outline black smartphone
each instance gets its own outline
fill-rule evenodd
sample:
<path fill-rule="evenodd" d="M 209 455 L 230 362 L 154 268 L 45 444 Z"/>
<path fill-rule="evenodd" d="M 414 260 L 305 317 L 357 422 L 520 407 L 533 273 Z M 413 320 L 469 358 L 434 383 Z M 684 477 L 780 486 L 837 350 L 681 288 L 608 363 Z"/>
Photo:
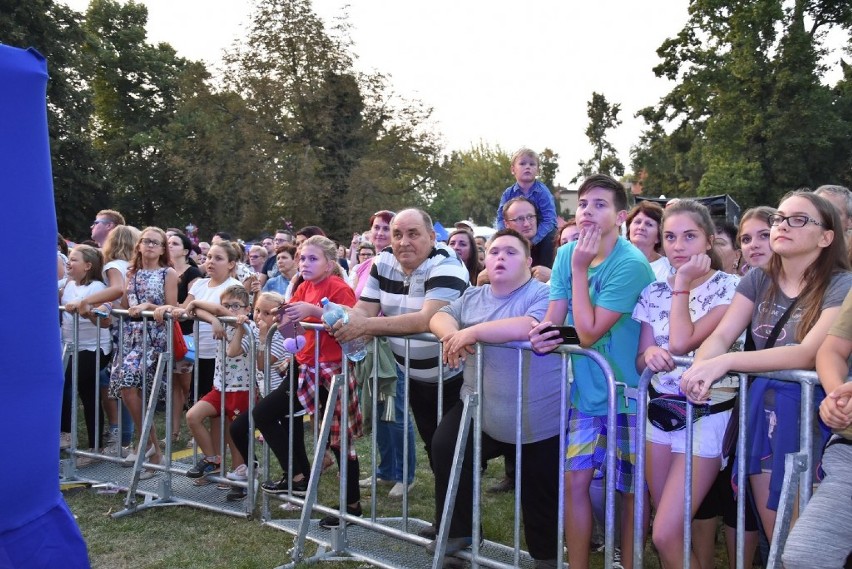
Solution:
<path fill-rule="evenodd" d="M 562 339 L 564 344 L 578 345 L 580 344 L 580 340 L 575 328 L 571 326 L 551 326 L 542 330 L 542 332 L 558 331 L 559 335 Z"/>

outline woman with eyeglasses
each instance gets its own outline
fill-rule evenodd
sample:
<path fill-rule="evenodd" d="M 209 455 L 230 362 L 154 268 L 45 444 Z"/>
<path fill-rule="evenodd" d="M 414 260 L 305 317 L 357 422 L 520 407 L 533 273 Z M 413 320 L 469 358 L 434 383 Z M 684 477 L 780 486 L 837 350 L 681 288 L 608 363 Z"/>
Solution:
<path fill-rule="evenodd" d="M 249 265 L 254 272 L 258 274 L 263 274 L 263 267 L 267 259 L 268 254 L 265 248 L 259 245 L 252 245 L 248 253 Z"/>
<path fill-rule="evenodd" d="M 110 392 L 112 396 L 121 398 L 129 411 L 137 432 L 141 434 L 145 400 L 142 393 L 143 381 L 148 394 L 153 387 L 159 354 L 167 350 L 167 338 L 173 328 L 164 323 L 161 312 L 151 320 L 125 322 L 123 341 L 123 360 L 116 360 L 110 378 Z M 144 229 L 136 246 L 133 261 L 128 269 L 124 296 L 121 301 L 121 308 L 127 309 L 130 317 L 139 317 L 143 311 L 154 311 L 162 306 L 176 304 L 178 276 L 172 265 L 167 245 L 167 236 L 161 228 L 149 227 Z M 153 424 L 147 442 L 140 439 L 136 452 L 144 453 L 150 463 L 159 464 L 162 459 L 155 429 Z M 156 397 L 165 399 L 167 382 L 162 380 Z M 124 465 L 130 466 L 136 461 L 136 453 L 132 452 L 125 458 Z M 147 470 L 141 474 L 140 479 L 151 478 L 157 471 Z"/>
<path fill-rule="evenodd" d="M 754 268 L 742 278 L 730 306 L 717 327 L 697 351 L 694 365 L 683 374 L 680 389 L 694 404 L 707 403 L 712 385 L 732 370 L 756 374 L 779 370 L 813 369 L 817 350 L 823 342 L 852 283 L 845 243 L 837 211 L 828 201 L 810 192 L 796 191 L 786 194 L 776 212 L 768 217 L 772 257 L 766 268 Z M 749 389 L 747 418 L 749 439 L 747 473 L 762 525 L 768 539 L 772 537 L 783 479 L 785 454 L 799 450 L 800 385 L 756 376 Z M 730 347 L 746 329 L 750 328 L 755 350 L 730 352 Z M 816 436 L 814 456 L 818 458 L 824 439 Z M 815 397 L 818 406 L 821 398 Z"/>
<path fill-rule="evenodd" d="M 365 241 L 358 244 L 356 252 L 357 264 L 353 266 L 349 273 L 347 281 L 353 289 L 356 289 L 357 285 L 361 283 L 366 283 L 366 276 L 369 276 L 369 272 L 372 266 L 374 258 L 376 254 L 376 247 L 370 242 Z M 360 293 L 360 290 L 356 290 L 356 293 Z"/>

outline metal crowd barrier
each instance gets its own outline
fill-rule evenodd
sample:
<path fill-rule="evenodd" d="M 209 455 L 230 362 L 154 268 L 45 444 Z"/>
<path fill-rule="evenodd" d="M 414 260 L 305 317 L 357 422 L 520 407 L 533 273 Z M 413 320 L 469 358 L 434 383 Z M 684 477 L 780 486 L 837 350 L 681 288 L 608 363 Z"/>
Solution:
<path fill-rule="evenodd" d="M 743 492 L 748 491 L 747 462 L 747 412 L 748 374 L 800 384 L 802 390 L 799 421 L 800 429 L 799 452 L 787 454 L 785 464 L 784 483 L 777 513 L 777 519 L 771 539 L 767 569 L 780 568 L 784 542 L 789 534 L 794 508 L 794 499 L 798 492 L 799 512 L 803 511 L 812 494 L 813 464 L 813 430 L 816 410 L 814 406 L 814 388 L 820 383 L 815 371 L 795 370 L 753 373 L 745 373 L 734 371 L 739 377 L 738 397 L 739 431 L 737 442 L 737 486 L 741 497 Z M 686 403 L 686 426 L 684 500 L 684 568 L 689 569 L 691 557 L 692 459 L 694 405 Z M 645 441 L 649 385 L 654 372 L 647 370 L 641 376 L 639 386 L 639 399 L 637 407 L 636 484 L 637 489 L 645 485 Z M 644 548 L 644 531 L 643 522 L 646 492 L 637 492 L 635 498 L 634 523 L 634 567 L 642 567 Z M 745 569 L 745 516 L 746 500 L 737 498 L 736 558 L 736 569 Z M 672 357 L 676 366 L 692 366 L 693 358 Z"/>
<path fill-rule="evenodd" d="M 140 441 L 136 461 L 129 470 L 123 467 L 124 460 L 120 437 L 116 445 L 120 452 L 112 454 L 102 452 L 100 416 L 101 402 L 99 381 L 95 380 L 96 424 L 96 447 L 90 451 L 81 450 L 77 439 L 78 421 L 78 371 L 77 358 L 70 356 L 76 353 L 78 342 L 79 315 L 75 313 L 72 342 L 63 346 L 63 363 L 72 365 L 71 446 L 68 452 L 70 459 L 62 461 L 62 483 L 84 482 L 110 490 L 126 492 L 125 508 L 111 515 L 117 518 L 151 507 L 178 505 L 186 505 L 242 517 L 252 517 L 256 503 L 256 480 L 254 474 L 254 436 L 249 437 L 249 454 L 246 458 L 248 477 L 246 482 L 228 480 L 225 476 L 225 454 L 228 448 L 224 445 L 226 421 L 222 420 L 219 435 L 223 458 L 219 475 L 207 475 L 207 479 L 215 484 L 196 486 L 184 474 L 198 459 L 197 446 L 193 445 L 192 455 L 173 460 L 172 443 L 172 385 L 174 365 L 173 356 L 172 316 L 167 314 L 165 318 L 167 345 L 165 351 L 157 355 L 154 384 L 149 394 L 146 381 L 142 381 L 143 423 L 138 437 Z M 162 465 L 145 462 L 145 452 L 158 404 L 158 393 L 163 382 L 167 384 L 165 407 L 165 444 Z M 118 318 L 119 339 L 113 355 L 119 362 L 123 360 L 123 339 L 126 331 L 125 320 L 130 318 L 127 310 L 113 309 L 110 316 Z M 227 502 L 215 486 L 219 481 L 246 488 L 246 498 L 239 502 Z M 245 327 L 252 352 L 248 355 L 251 366 L 256 366 L 255 336 Z M 251 415 L 256 397 L 256 382 L 251 381 L 249 391 L 249 415 Z M 198 368 L 197 359 L 194 368 L 194 401 L 198 401 Z M 142 481 L 139 476 L 146 469 L 156 470 L 160 475 Z M 143 311 L 141 321 L 147 326 L 153 315 L 153 311 Z M 76 457 L 84 457 L 93 460 L 84 466 L 77 467 Z M 96 370 L 100 370 L 100 340 L 98 336 Z M 223 338 L 219 343 L 220 357 L 224 355 L 227 341 Z M 143 334 L 142 353 L 147 353 L 148 334 Z M 222 317 L 220 322 L 235 324 L 235 317 Z M 144 357 L 143 377 L 147 376 L 148 362 Z M 119 409 L 119 438 L 122 432 L 122 416 Z M 222 397 L 220 413 L 224 416 L 225 397 Z M 198 329 L 196 321 L 194 336 L 197 347 Z M 137 495 L 145 497 L 142 505 L 137 502 Z M 249 431 L 253 434 L 253 423 Z"/>
<path fill-rule="evenodd" d="M 357 517 L 346 513 L 346 483 L 345 460 L 341 465 L 338 510 L 316 505 L 322 458 L 330 430 L 330 414 L 338 397 L 348 400 L 348 365 L 336 378 L 329 396 L 321 431 L 316 441 L 308 491 L 304 500 L 294 496 L 285 496 L 280 499 L 302 507 L 300 520 L 270 519 L 268 509 L 264 513 L 265 524 L 296 535 L 291 562 L 280 567 L 293 567 L 297 564 L 332 560 L 359 559 L 383 567 L 441 567 L 444 561 L 446 543 L 468 435 L 472 428 L 474 449 L 473 536 L 471 550 L 459 552 L 456 556 L 471 563 L 473 567 L 532 567 L 533 559 L 521 549 L 521 424 L 523 401 L 522 382 L 518 382 L 515 453 L 516 463 L 512 546 L 485 541 L 480 547 L 481 491 L 482 406 L 478 393 L 482 392 L 483 370 L 482 344 L 478 344 L 476 355 L 477 382 L 476 393 L 464 399 L 464 414 L 460 425 L 450 483 L 433 556 L 422 548 L 431 541 L 416 533 L 432 523 L 410 517 L 408 510 L 408 484 L 404 485 L 401 517 L 378 517 L 376 513 L 376 482 L 373 478 L 369 516 Z M 562 346 L 555 354 L 546 356 L 562 358 L 560 398 L 561 402 L 559 451 L 558 538 L 557 565 L 563 567 L 564 517 L 564 454 L 571 372 L 569 355 L 574 354 L 592 358 L 607 377 L 608 403 L 607 429 L 610 434 L 616 433 L 617 388 L 612 369 L 599 353 L 574 346 Z M 615 545 L 615 476 L 606 478 L 606 497 L 605 568 L 612 568 Z M 406 348 L 403 480 L 408 481 L 408 444 L 410 357 Z M 338 528 L 322 530 L 311 516 L 313 511 L 337 516 L 346 521 Z M 517 342 L 500 346 L 516 349 L 518 354 L 518 373 L 522 374 L 524 358 L 533 357 L 528 343 Z M 376 398 L 374 398 L 372 415 L 371 472 L 375 473 L 377 467 L 376 454 Z M 609 436 L 607 442 L 607 472 L 615 472 L 616 436 Z M 305 539 L 317 542 L 321 547 L 314 557 L 304 558 Z M 433 334 L 419 334 L 404 337 L 409 340 L 439 342 Z M 377 393 L 377 364 L 374 360 L 372 377 L 373 393 Z M 347 456 L 346 440 L 341 440 L 341 456 Z M 347 424 L 346 405 L 342 405 L 342 424 Z M 439 404 L 436 411 L 440 422 L 442 408 Z M 443 390 L 441 373 L 439 390 Z"/>
<path fill-rule="evenodd" d="M 273 497 L 261 492 L 261 521 L 267 525 L 296 535 L 290 567 L 302 561 L 358 558 L 384 567 L 440 567 L 444 560 L 446 542 L 468 434 L 473 429 L 474 490 L 473 497 L 474 519 L 472 549 L 455 554 L 475 567 L 532 567 L 532 559 L 521 548 L 521 436 L 520 421 L 524 398 L 519 381 L 515 453 L 516 465 L 512 546 L 486 541 L 480 547 L 482 411 L 481 398 L 483 375 L 482 343 L 476 355 L 477 392 L 466 398 L 463 420 L 460 424 L 453 471 L 433 557 L 422 547 L 431 542 L 417 533 L 432 523 L 409 516 L 408 487 L 405 483 L 400 517 L 378 517 L 376 483 L 374 476 L 368 516 L 358 517 L 346 514 L 347 460 L 341 460 L 338 509 L 317 505 L 319 479 L 330 433 L 331 417 L 338 397 L 348 402 L 349 365 L 344 365 L 330 388 L 323 421 L 312 420 L 314 447 L 308 491 L 304 499 L 289 493 Z M 145 463 L 143 442 L 128 478 L 128 470 L 121 467 L 122 457 L 80 450 L 77 441 L 77 394 L 76 357 L 72 374 L 72 460 L 63 462 L 67 481 L 84 481 L 126 491 L 125 509 L 113 514 L 115 518 L 155 506 L 186 505 L 249 518 L 256 507 L 255 446 L 253 411 L 256 385 L 253 381 L 250 386 L 248 476 L 247 482 L 228 481 L 223 470 L 208 480 L 246 487 L 247 497 L 240 503 L 225 503 L 213 484 L 196 488 L 184 475 L 197 458 L 197 449 L 193 448 L 193 462 L 172 461 L 172 333 L 167 334 L 167 350 L 158 356 L 154 386 L 149 395 L 143 381 L 144 419 L 139 439 L 146 442 L 154 420 L 160 383 L 167 382 L 165 413 L 165 448 L 163 465 Z M 608 407 L 607 432 L 616 433 L 617 386 L 611 368 L 599 353 L 574 346 L 563 346 L 547 357 L 561 357 L 558 523 L 558 565 L 563 567 L 564 517 L 564 455 L 571 376 L 570 354 L 591 357 L 607 377 Z M 432 333 L 406 336 L 406 363 L 404 375 L 403 479 L 408 481 L 408 426 L 410 422 L 410 340 L 439 342 Z M 615 476 L 606 477 L 605 542 L 604 567 L 611 569 L 615 547 Z M 273 499 L 302 509 L 299 520 L 273 519 L 270 508 Z M 348 522 L 335 529 L 321 531 L 311 513 L 333 514 Z M 376 423 L 378 419 L 376 394 L 372 402 L 371 473 L 377 468 Z M 122 343 L 128 311 L 115 309 L 111 315 L 119 318 L 119 342 L 114 357 L 123 359 Z M 263 369 L 267 394 L 270 386 L 270 347 L 276 327 L 272 326 L 268 335 Z M 528 343 L 510 343 L 501 347 L 517 349 L 519 375 L 524 358 L 533 357 Z M 293 473 L 293 421 L 304 417 L 294 417 L 291 399 L 287 473 Z M 606 472 L 615 472 L 615 436 L 608 436 Z M 391 563 L 381 557 L 389 552 L 376 544 L 378 539 L 393 538 L 396 557 Z M 304 560 L 305 542 L 308 538 L 322 546 L 316 556 Z M 269 480 L 270 449 L 263 444 L 262 475 Z M 66 364 L 76 347 L 77 314 L 73 345 L 63 347 L 63 357 Z M 145 467 L 160 471 L 160 475 L 146 481 L 139 478 Z M 76 469 L 74 456 L 86 456 L 96 461 Z M 372 377 L 374 395 L 378 392 L 378 363 L 374 361 Z M 322 325 L 302 323 L 308 333 L 320 334 Z M 341 437 L 341 458 L 348 455 L 348 436 Z M 438 398 L 443 399 L 443 370 L 439 368 Z M 348 407 L 343 404 L 341 424 L 348 425 Z M 195 401 L 198 394 L 198 364 L 194 369 Z M 251 333 L 251 362 L 255 363 L 254 337 Z M 298 374 L 295 358 L 291 358 L 291 373 Z M 142 312 L 142 321 L 147 322 L 154 313 Z M 438 423 L 442 417 L 442 406 L 436 408 Z M 220 318 L 223 323 L 234 323 L 236 318 Z M 220 443 L 224 453 L 224 431 L 220 432 Z M 137 495 L 145 496 L 142 504 L 137 503 Z M 166 316 L 166 324 L 171 328 L 171 315 Z M 318 361 L 319 341 L 314 355 Z M 143 352 L 148 346 L 145 334 Z M 226 349 L 222 339 L 219 350 Z M 97 425 L 98 437 L 102 429 Z"/>

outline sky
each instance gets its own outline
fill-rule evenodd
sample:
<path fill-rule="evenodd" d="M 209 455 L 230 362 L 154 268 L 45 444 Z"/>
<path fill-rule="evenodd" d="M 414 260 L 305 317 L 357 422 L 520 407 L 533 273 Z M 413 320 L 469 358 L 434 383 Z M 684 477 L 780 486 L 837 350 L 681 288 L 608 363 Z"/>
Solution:
<path fill-rule="evenodd" d="M 433 109 L 433 127 L 440 134 L 446 150 L 465 150 L 481 141 L 510 153 L 519 147 L 550 148 L 559 154 L 560 169 L 555 180 L 565 186 L 578 170 L 577 162 L 590 158 L 592 151 L 584 132 L 588 124 L 587 105 L 594 90 L 604 94 L 610 103 L 620 103 L 623 124 L 609 135 L 623 163 L 629 168 L 629 152 L 642 130 L 642 121 L 633 117 L 637 110 L 656 103 L 672 86 L 651 71 L 658 62 L 657 47 L 680 30 L 687 18 L 687 0 L 599 0 L 592 2 L 553 0 L 436 0 L 422 1 L 350 0 L 348 9 L 358 69 L 389 74 L 392 88 L 400 96 L 417 99 Z M 170 43 L 181 56 L 218 65 L 223 50 L 244 36 L 252 3 L 246 0 L 142 0 L 149 10 L 148 41 Z M 327 22 L 341 14 L 347 0 L 314 0 L 314 10 Z M 74 10 L 85 11 L 89 0 L 65 0 Z"/>
<path fill-rule="evenodd" d="M 587 105 L 594 91 L 604 94 L 610 103 L 620 103 L 622 124 L 608 136 L 629 171 L 631 146 L 637 142 L 644 124 L 634 116 L 639 109 L 655 104 L 673 85 L 651 71 L 660 60 L 655 51 L 664 40 L 677 34 L 686 21 L 688 0 L 598 0 L 591 2 L 568 0 L 528 0 L 524 2 L 500 0 L 349 0 L 349 18 L 359 70 L 387 73 L 394 91 L 403 97 L 418 99 L 433 109 L 434 129 L 441 134 L 445 150 L 465 150 L 481 141 L 510 153 L 519 147 L 550 148 L 560 155 L 556 182 L 565 186 L 578 170 L 577 162 L 590 158 L 592 150 L 584 132 L 588 124 Z M 247 0 L 141 0 L 149 9 L 148 39 L 151 43 L 168 42 L 185 58 L 201 59 L 214 67 L 220 62 L 222 51 L 244 36 L 252 3 Z M 347 0 L 314 0 L 314 9 L 327 23 L 341 14 Z M 73 8 L 84 12 L 89 0 L 65 0 Z"/>

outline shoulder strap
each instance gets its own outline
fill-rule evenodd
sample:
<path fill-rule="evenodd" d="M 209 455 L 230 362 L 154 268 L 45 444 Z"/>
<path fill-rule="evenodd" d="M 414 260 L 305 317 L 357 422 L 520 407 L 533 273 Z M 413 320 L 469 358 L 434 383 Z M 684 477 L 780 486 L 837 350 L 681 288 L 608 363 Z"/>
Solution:
<path fill-rule="evenodd" d="M 779 319 L 773 328 L 765 344 L 764 349 L 767 349 L 773 347 L 781 331 L 785 326 L 798 302 L 799 297 L 796 297 Z"/>

